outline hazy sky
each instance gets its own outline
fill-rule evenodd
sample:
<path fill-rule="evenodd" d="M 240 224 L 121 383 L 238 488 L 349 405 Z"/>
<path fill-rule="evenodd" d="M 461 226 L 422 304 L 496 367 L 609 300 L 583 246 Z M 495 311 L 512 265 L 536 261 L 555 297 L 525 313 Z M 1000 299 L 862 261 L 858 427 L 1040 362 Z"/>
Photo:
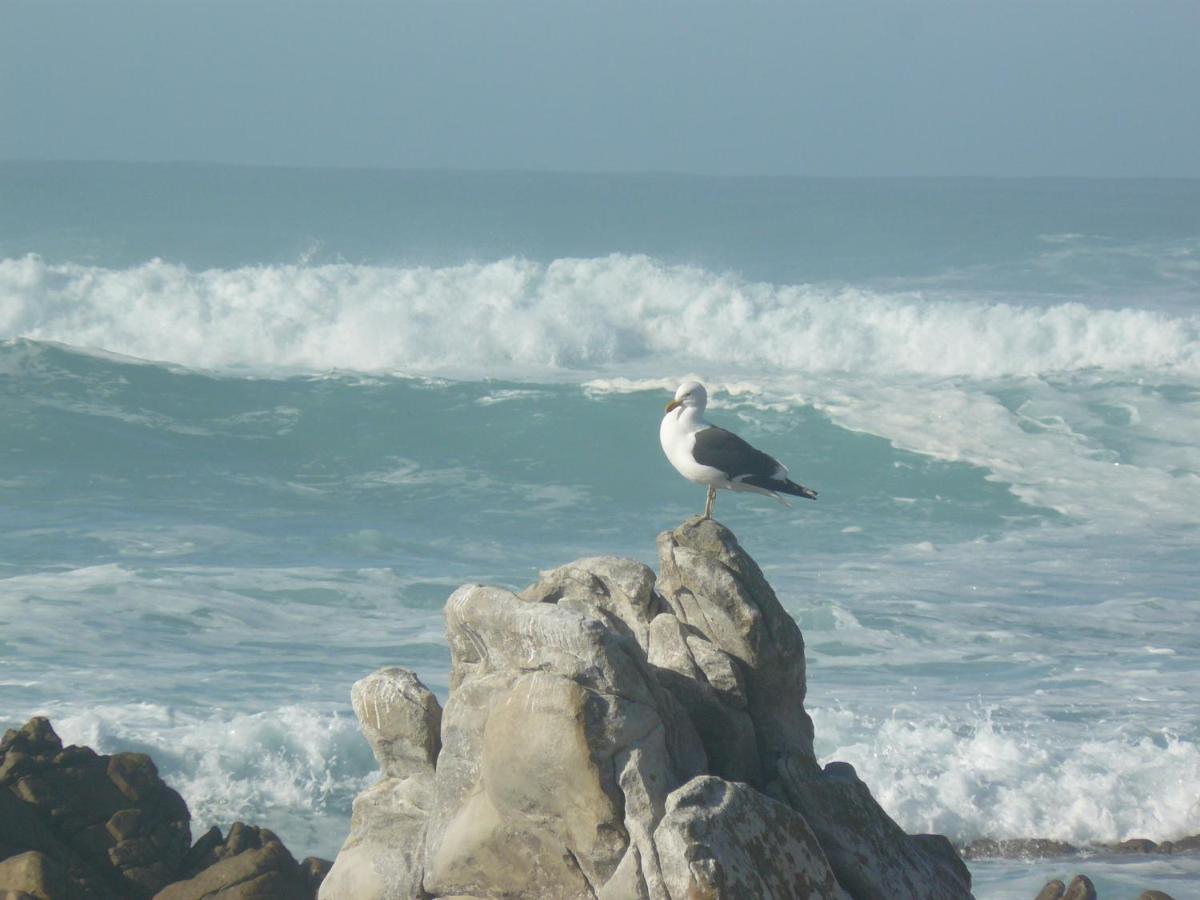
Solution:
<path fill-rule="evenodd" d="M 0 158 L 162 160 L 422 167 L 850 175 L 1200 175 L 1200 0 L 922 0 L 879 2 L 745 2 L 462 0 L 367 2 L 323 0 L 0 0 Z"/>

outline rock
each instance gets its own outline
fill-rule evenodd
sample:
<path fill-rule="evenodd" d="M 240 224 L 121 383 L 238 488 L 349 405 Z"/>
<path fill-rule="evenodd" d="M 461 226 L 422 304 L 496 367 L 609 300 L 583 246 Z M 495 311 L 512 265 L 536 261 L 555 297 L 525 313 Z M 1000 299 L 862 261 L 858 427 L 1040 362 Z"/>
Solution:
<path fill-rule="evenodd" d="M 350 832 L 322 885 L 319 896 L 325 900 L 369 900 L 386 897 L 423 897 L 425 827 L 433 807 L 435 766 L 440 750 L 441 707 L 433 695 L 411 671 L 389 666 L 357 682 L 352 689 L 352 705 L 385 777 L 354 800 Z"/>
<path fill-rule="evenodd" d="M 1095 888 L 1091 880 L 1086 876 L 1081 874 L 1075 876 L 1067 887 L 1066 891 L 1063 895 L 1062 900 L 1097 900 L 1097 896 Z"/>
<path fill-rule="evenodd" d="M 10 825 L 0 827 L 0 842 L 8 851 L 35 850 L 58 863 L 78 889 L 95 896 L 148 897 L 173 879 L 190 845 L 189 811 L 179 794 L 162 782 L 152 761 L 144 754 L 122 753 L 104 757 L 85 747 L 64 747 L 47 720 L 37 716 L 19 730 L 10 730 L 0 742 L 0 808 Z"/>
<path fill-rule="evenodd" d="M 1192 835 L 1173 841 L 1165 841 L 1158 845 L 1158 852 L 1163 853 L 1187 853 L 1200 852 L 1200 835 Z"/>
<path fill-rule="evenodd" d="M 383 773 L 386 777 L 403 777 L 416 771 L 432 771 L 440 748 L 441 708 L 436 698 L 412 672 L 398 667 L 383 668 L 355 683 L 351 691 L 352 706 Z"/>
<path fill-rule="evenodd" d="M 841 884 L 856 898 L 878 900 L 939 900 L 969 896 L 970 872 L 955 852 L 933 836 L 908 836 L 880 807 L 865 784 L 856 778 L 849 780 L 839 772 L 834 777 L 794 778 L 788 782 L 787 793 L 792 805 L 803 814 L 820 841 Z"/>
<path fill-rule="evenodd" d="M 663 607 L 662 599 L 654 593 L 654 572 L 648 567 L 633 560 L 607 556 L 582 559 L 541 574 L 539 581 L 517 595 L 531 602 L 550 603 L 588 615 L 634 637 L 644 649 L 646 645 L 646 630 Z"/>
<path fill-rule="evenodd" d="M 658 537 L 660 569 L 659 591 L 675 616 L 741 665 L 748 711 L 755 727 L 761 776 L 768 783 L 754 786 L 768 788 L 790 769 L 805 777 L 817 775 L 818 767 L 812 748 L 813 726 L 802 704 L 807 690 L 803 637 L 770 588 L 756 563 L 741 549 L 732 533 L 714 520 L 696 518 Z"/>
<path fill-rule="evenodd" d="M 154 900 L 202 900 L 216 895 L 225 900 L 250 900 L 256 898 L 275 900 L 310 900 L 313 896 L 306 874 L 274 833 L 267 829 L 235 823 L 225 841 L 210 850 L 209 864 L 192 878 L 170 884 L 154 895 Z"/>
<path fill-rule="evenodd" d="M 712 519 L 690 519 L 674 531 L 659 535 L 658 545 L 662 574 L 659 589 L 676 616 L 739 663 L 745 686 L 748 712 L 755 725 L 761 780 L 748 782 L 801 813 L 817 836 L 841 884 L 857 898 L 887 900 L 936 900 L 969 896 L 970 874 L 953 849 L 908 837 L 877 804 L 863 783 L 836 767 L 832 773 L 820 771 L 812 751 L 813 727 L 803 705 L 806 688 L 803 635 L 783 608 L 755 562 L 742 549 L 731 532 Z"/>
<path fill-rule="evenodd" d="M 61 900 L 80 888 L 71 880 L 65 867 L 45 854 L 35 851 L 28 851 L 0 860 L 0 896 L 14 894 L 21 898 L 29 897 L 33 900 Z"/>
<path fill-rule="evenodd" d="M 1039 892 L 1036 896 L 1034 900 L 1061 900 L 1066 890 L 1066 885 L 1060 880 L 1056 879 L 1047 883 Z"/>
<path fill-rule="evenodd" d="M 949 841 L 938 835 L 906 835 L 880 808 L 848 763 L 818 766 L 812 750 L 812 724 L 804 709 L 804 640 L 754 563 L 725 528 L 712 521 L 692 520 L 659 538 L 662 577 L 656 592 L 653 571 L 631 560 L 594 556 L 551 570 L 520 594 L 478 585 L 463 586 L 449 598 L 444 615 L 452 661 L 450 695 L 440 718 L 440 751 L 432 736 L 436 707 L 410 672 L 383 669 L 354 687 L 354 706 L 385 776 L 356 799 L 351 833 L 319 891 L 323 900 L 429 897 L 588 898 L 603 900 L 721 897 L 804 897 L 957 900 L 970 897 L 970 875 Z"/>
<path fill-rule="evenodd" d="M 743 784 L 733 783 L 711 776 L 700 776 L 669 795 L 664 816 L 653 834 L 670 900 L 688 900 L 695 897 L 735 900 L 751 898 L 850 900 L 837 881 L 817 839 L 800 814 Z"/>
<path fill-rule="evenodd" d="M 177 900 L 218 895 L 229 900 L 240 898 L 313 898 L 329 864 L 312 858 L 300 866 L 272 832 L 235 822 L 226 838 L 214 827 L 190 847 L 189 813 L 181 797 L 161 780 L 150 757 L 126 752 L 103 757 L 87 747 L 63 747 L 46 718 L 34 718 L 21 729 L 7 731 L 0 746 L 0 900 L 86 898 L 90 900 L 137 900 L 153 896 Z"/>
<path fill-rule="evenodd" d="M 1156 890 L 1148 890 L 1143 892 L 1138 896 L 1137 900 L 1174 900 L 1171 896 L 1163 892 Z"/>
<path fill-rule="evenodd" d="M 763 782 L 754 722 L 747 708 L 746 692 L 739 664 L 702 634 L 681 622 L 675 615 L 665 613 L 657 616 L 647 630 L 647 657 L 660 684 L 678 700 L 688 715 L 705 749 L 710 771 L 726 779 L 760 786 Z"/>
<path fill-rule="evenodd" d="M 1131 839 L 1112 845 L 1112 851 L 1121 854 L 1148 854 L 1158 852 L 1158 845 L 1153 841 L 1145 839 Z"/>
<path fill-rule="evenodd" d="M 320 886 L 331 870 L 332 862 L 322 858 L 309 856 L 300 862 L 300 872 L 308 890 L 308 896 L 314 898 L 318 896 Z"/>
<path fill-rule="evenodd" d="M 984 838 L 975 840 L 964 848 L 962 852 L 963 857 L 967 859 L 1005 858 L 1012 859 L 1038 859 L 1077 855 L 1080 849 L 1068 843 L 1046 839 L 1009 839 L 999 840 Z"/>
<path fill-rule="evenodd" d="M 446 605 L 447 634 L 452 654 L 451 695 L 443 716 L 443 748 L 437 767 L 435 807 L 428 826 L 425 889 L 434 894 L 510 893 L 530 897 L 576 897 L 594 894 L 619 872 L 637 890 L 659 894 L 657 869 L 641 865 L 654 857 L 651 835 L 671 790 L 703 770 L 706 760 L 686 714 L 658 683 L 637 640 L 625 631 L 564 605 L 524 600 L 502 589 L 470 586 L 457 590 Z"/>

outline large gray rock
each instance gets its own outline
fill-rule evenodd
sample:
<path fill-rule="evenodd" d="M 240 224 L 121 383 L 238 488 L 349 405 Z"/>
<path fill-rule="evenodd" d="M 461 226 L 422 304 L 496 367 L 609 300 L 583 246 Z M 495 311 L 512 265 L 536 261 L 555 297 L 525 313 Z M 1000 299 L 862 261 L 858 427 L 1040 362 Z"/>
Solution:
<path fill-rule="evenodd" d="M 353 708 L 383 773 L 383 779 L 354 799 L 351 830 L 332 867 L 320 885 L 320 900 L 378 900 L 382 898 L 411 898 L 423 896 L 425 830 L 434 800 L 434 769 L 439 752 L 442 711 L 435 696 L 410 671 L 397 667 L 383 668 L 354 684 L 351 694 Z"/>
<path fill-rule="evenodd" d="M 550 571 L 520 594 L 490 587 L 466 585 L 450 596 L 444 613 L 452 661 L 449 698 L 440 718 L 440 743 L 433 737 L 437 706 L 410 672 L 386 669 L 354 686 L 353 704 L 383 770 L 384 780 L 357 798 L 350 836 L 321 889 L 323 900 L 421 897 L 598 898 L 605 900 L 708 898 L 970 898 L 970 876 L 948 841 L 938 836 L 908 836 L 886 815 L 846 763 L 819 768 L 812 749 L 812 724 L 804 709 L 804 640 L 756 566 L 727 529 L 710 520 L 692 520 L 659 538 L 662 579 L 640 563 L 605 556 L 583 559 Z"/>
<path fill-rule="evenodd" d="M 803 637 L 793 619 L 785 611 L 756 564 L 740 546 L 732 533 L 714 520 L 694 518 L 657 539 L 662 573 L 658 589 L 679 618 L 739 662 L 743 674 L 748 710 L 756 728 L 761 777 L 748 782 L 803 815 L 821 843 L 840 883 L 858 900 L 951 900 L 969 895 L 970 873 L 946 840 L 930 836 L 910 837 L 886 814 L 848 764 L 834 763 L 821 770 L 812 751 L 813 727 L 803 705 L 806 689 Z"/>
<path fill-rule="evenodd" d="M 806 673 L 803 638 L 793 619 L 787 614 L 755 562 L 742 549 L 731 532 L 712 519 L 695 518 L 658 537 L 660 568 L 659 591 L 678 619 L 739 663 L 744 679 L 747 708 L 755 727 L 761 776 L 751 783 L 777 796 L 785 770 L 806 778 L 819 772 L 812 748 L 813 725 L 803 706 L 806 690 Z"/>
<path fill-rule="evenodd" d="M 431 893 L 551 897 L 593 896 L 618 875 L 633 891 L 659 894 L 650 836 L 670 790 L 704 769 L 707 760 L 686 715 L 657 682 L 635 638 L 565 604 L 531 602 L 501 589 L 467 586 L 454 593 L 446 605 L 447 634 L 452 656 L 451 694 L 443 719 L 443 750 L 437 768 L 435 809 L 428 826 L 425 889 Z"/>
<path fill-rule="evenodd" d="M 698 897 L 726 900 L 753 898 L 849 900 L 832 873 L 821 846 L 801 815 L 747 786 L 704 775 L 691 781 L 670 795 L 665 814 L 654 835 L 670 900 L 691 900 Z"/>
<path fill-rule="evenodd" d="M 664 609 L 661 599 L 654 592 L 655 575 L 650 568 L 633 560 L 609 556 L 583 558 L 542 574 L 537 582 L 520 593 L 521 598 L 533 602 L 552 603 L 597 619 L 618 630 L 630 634 L 645 648 L 647 630 L 656 615 Z"/>

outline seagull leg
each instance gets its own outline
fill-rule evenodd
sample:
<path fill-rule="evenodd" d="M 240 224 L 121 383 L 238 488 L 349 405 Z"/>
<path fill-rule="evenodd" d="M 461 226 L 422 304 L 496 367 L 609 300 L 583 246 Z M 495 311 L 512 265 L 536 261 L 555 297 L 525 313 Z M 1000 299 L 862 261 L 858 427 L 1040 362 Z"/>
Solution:
<path fill-rule="evenodd" d="M 707 496 L 705 510 L 702 518 L 707 519 L 711 518 L 712 510 L 715 502 L 716 490 L 714 486 L 710 485 L 707 491 Z"/>

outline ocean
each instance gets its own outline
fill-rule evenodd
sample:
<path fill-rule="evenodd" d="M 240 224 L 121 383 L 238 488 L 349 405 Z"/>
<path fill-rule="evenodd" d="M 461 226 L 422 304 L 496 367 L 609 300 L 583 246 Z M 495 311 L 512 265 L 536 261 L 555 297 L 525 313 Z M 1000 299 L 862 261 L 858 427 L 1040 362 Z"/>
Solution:
<path fill-rule="evenodd" d="M 1084 844 L 1142 837 L 1164 842 L 1200 831 L 1200 181 L 736 178 L 3 162 L 0 173 L 0 728 L 47 714 L 65 741 L 149 753 L 194 812 L 193 832 L 239 819 L 273 828 L 296 855 L 334 856 L 348 829 L 351 798 L 374 779 L 375 763 L 349 708 L 350 684 L 384 664 L 411 667 L 444 700 L 449 662 L 440 615 L 445 598 L 464 581 L 523 588 L 537 573 L 584 555 L 621 554 L 655 565 L 655 535 L 703 509 L 704 490 L 678 477 L 657 446 L 658 419 L 678 382 L 696 376 L 710 388 L 710 417 L 781 459 L 820 499 L 784 507 L 760 496 L 720 494 L 715 512 L 756 559 L 805 634 L 818 757 L 850 761 L 905 830 L 943 832 L 953 839 L 1039 837 Z M 1154 888 L 1200 898 L 1200 858 L 1097 856 L 1079 860 L 971 862 L 978 898 L 1031 898 L 1047 879 L 1087 872 L 1107 898 Z"/>

